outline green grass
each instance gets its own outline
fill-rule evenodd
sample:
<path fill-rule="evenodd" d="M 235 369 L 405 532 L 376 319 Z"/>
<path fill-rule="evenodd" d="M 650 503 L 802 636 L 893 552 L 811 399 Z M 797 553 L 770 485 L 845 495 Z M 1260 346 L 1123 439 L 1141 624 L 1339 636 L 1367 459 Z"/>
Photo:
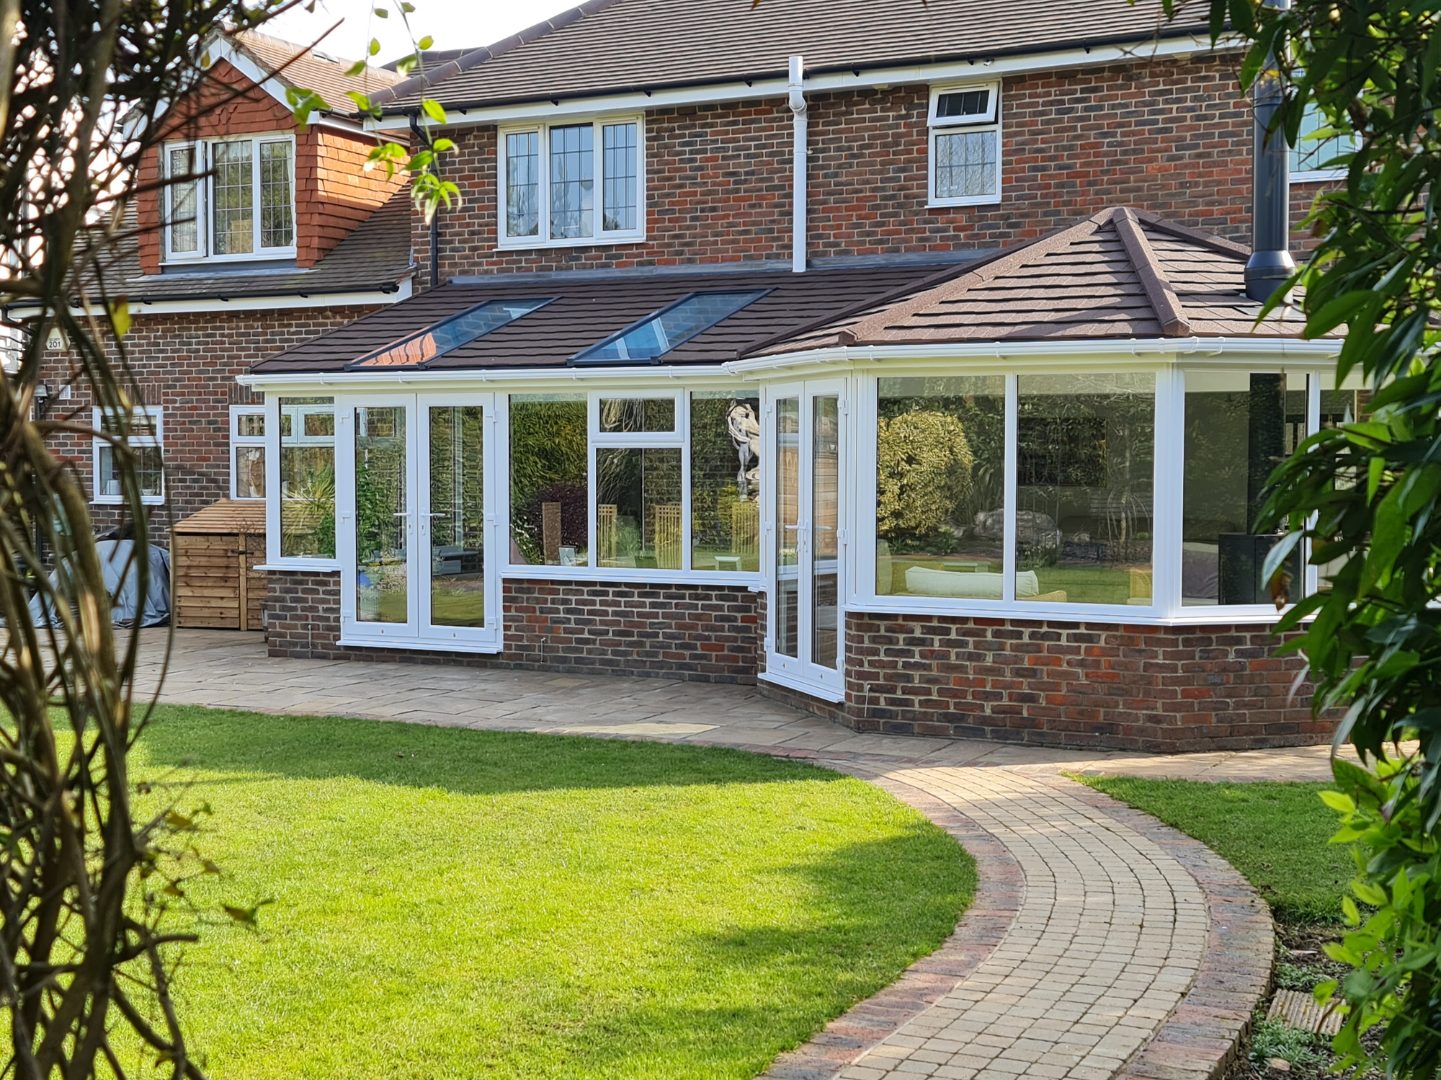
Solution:
<path fill-rule="evenodd" d="M 1340 899 L 1355 869 L 1348 846 L 1328 843 L 1338 826 L 1335 813 L 1322 804 L 1317 794 L 1331 785 L 1316 783 L 1266 782 L 1226 783 L 1089 776 L 1078 779 L 1202 841 L 1232 864 L 1263 895 L 1280 921 L 1290 923 L 1334 922 L 1340 918 Z"/>
<path fill-rule="evenodd" d="M 811 766 L 720 749 L 429 728 L 372 722 L 167 707 L 143 737 L 131 768 L 136 780 L 190 777 L 181 805 L 208 801 L 215 812 L 198 844 L 227 874 L 195 886 L 191 897 L 207 910 L 266 899 L 257 933 L 236 925 L 206 925 L 202 942 L 185 951 L 177 985 L 180 1010 L 213 1076 L 232 1078 L 688 1077 L 747 1077 L 942 943 L 974 891 L 974 863 L 951 839 L 917 813 L 871 785 Z"/>

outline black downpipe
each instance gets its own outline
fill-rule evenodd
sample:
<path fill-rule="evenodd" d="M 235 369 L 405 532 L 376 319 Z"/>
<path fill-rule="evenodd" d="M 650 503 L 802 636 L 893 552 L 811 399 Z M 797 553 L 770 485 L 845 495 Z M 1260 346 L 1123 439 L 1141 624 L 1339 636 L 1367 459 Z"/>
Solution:
<path fill-rule="evenodd" d="M 439 283 L 439 207 L 432 217 L 429 228 L 429 278 L 427 288 L 435 288 Z M 418 112 L 412 112 L 410 122 L 410 128 L 417 146 L 423 139 Z"/>
<path fill-rule="evenodd" d="M 1294 273 L 1295 263 L 1289 252 L 1289 183 L 1290 149 L 1283 131 L 1270 128 L 1283 99 L 1281 81 L 1272 74 L 1262 73 L 1253 87 L 1254 133 L 1253 168 L 1252 251 L 1244 270 L 1245 291 L 1248 298 L 1259 303 L 1269 300 Z M 1290 9 L 1290 0 L 1264 0 L 1267 6 L 1283 11 Z M 1268 58 L 1267 69 L 1274 70 L 1274 58 Z"/>

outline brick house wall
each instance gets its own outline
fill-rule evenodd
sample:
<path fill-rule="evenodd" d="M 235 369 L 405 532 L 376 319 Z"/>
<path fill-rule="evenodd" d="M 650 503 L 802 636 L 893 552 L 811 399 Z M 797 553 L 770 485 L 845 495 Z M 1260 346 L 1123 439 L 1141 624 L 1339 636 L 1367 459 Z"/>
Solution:
<path fill-rule="evenodd" d="M 502 581 L 503 653 L 487 654 L 401 649 L 346 648 L 337 644 L 340 630 L 340 575 L 321 572 L 273 572 L 268 575 L 266 626 L 270 655 L 441 663 L 568 672 L 662 676 L 709 682 L 749 683 L 755 680 L 762 627 L 756 594 L 743 586 L 705 585 L 664 585 L 512 579 Z"/>
<path fill-rule="evenodd" d="M 295 134 L 295 189 L 296 264 L 302 268 L 312 267 L 406 182 L 403 172 L 389 177 L 383 169 L 364 171 L 363 164 L 376 138 L 319 124 L 298 132 L 291 111 L 222 59 L 210 69 L 207 79 L 166 114 L 165 137 L 172 140 L 268 134 L 287 132 Z M 162 271 L 161 216 L 161 191 L 155 187 L 160 178 L 162 145 L 149 152 L 140 165 L 135 203 L 139 230 L 139 259 L 143 273 L 158 274 Z"/>
<path fill-rule="evenodd" d="M 158 315 L 136 315 L 126 339 L 127 356 L 142 404 L 163 409 L 163 452 L 166 469 L 166 504 L 155 508 L 167 524 L 229 495 L 229 405 L 261 403 L 259 399 L 234 381 L 256 361 L 370 312 L 373 305 L 246 312 L 204 312 Z M 76 469 L 87 493 L 93 495 L 91 440 L 64 432 L 51 438 L 50 446 Z M 74 385 L 72 399 L 54 401 L 49 419 L 71 419 L 91 427 L 93 401 L 86 385 Z M 57 354 L 40 373 L 55 392 L 72 378 L 71 357 Z M 119 508 L 92 504 L 97 527 L 108 528 L 119 522 Z"/>
<path fill-rule="evenodd" d="M 1327 742 L 1334 731 L 1334 721 L 1316 721 L 1311 715 L 1309 686 L 1292 696 L 1301 658 L 1277 655 L 1278 641 L 1267 624 L 1195 627 L 847 613 L 847 723 L 863 731 L 989 739 L 1053 746 L 1171 752 L 1249 748 Z"/>
<path fill-rule="evenodd" d="M 923 85 L 809 94 L 808 250 L 811 260 L 960 249 L 990 250 L 1030 239 L 1111 205 L 1131 205 L 1243 242 L 1249 239 L 1252 124 L 1249 106 L 1236 94 L 1236 54 L 1188 59 L 1138 60 L 1130 63 L 1008 77 L 1002 85 L 1002 201 L 988 206 L 928 207 L 927 191 L 929 87 Z M 650 110 L 646 115 L 647 238 L 642 242 L 497 251 L 496 127 L 461 127 L 448 131 L 458 148 L 443 158 L 443 169 L 463 190 L 463 204 L 440 216 L 440 278 L 487 273 L 635 267 L 790 259 L 792 114 L 782 97 L 763 101 Z M 1293 219 L 1299 223 L 1320 185 L 1302 184 L 1292 189 Z M 428 252 L 429 228 L 415 218 L 413 250 Z M 1308 247 L 1311 239 L 1297 230 L 1297 249 Z"/>

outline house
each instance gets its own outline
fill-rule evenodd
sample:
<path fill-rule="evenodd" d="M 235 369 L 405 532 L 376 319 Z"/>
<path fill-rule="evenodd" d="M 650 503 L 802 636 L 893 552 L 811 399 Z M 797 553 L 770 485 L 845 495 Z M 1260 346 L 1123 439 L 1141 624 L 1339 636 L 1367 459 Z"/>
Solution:
<path fill-rule="evenodd" d="M 258 343 L 239 385 L 265 403 L 255 448 L 265 465 L 269 647 L 274 654 L 500 665 L 748 682 L 863 731 L 975 736 L 1067 746 L 1186 750 L 1322 741 L 1330 732 L 1292 692 L 1299 661 L 1275 653 L 1275 610 L 1260 568 L 1274 538 L 1253 535 L 1257 492 L 1273 464 L 1312 429 L 1358 413 L 1358 389 L 1333 384 L 1334 341 L 1303 341 L 1293 307 L 1256 319 L 1275 282 L 1244 245 L 1254 226 L 1281 236 L 1328 178 L 1335 148 L 1308 142 L 1290 156 L 1277 144 L 1253 154 L 1255 121 L 1234 90 L 1238 52 L 1212 48 L 1203 25 L 1162 22 L 1157 4 L 1086 0 L 1063 7 L 934 0 L 924 5 L 832 0 L 593 0 L 489 48 L 436 56 L 420 75 L 381 86 L 367 135 L 404 138 L 437 98 L 457 149 L 443 164 L 465 201 L 430 224 L 409 218 L 412 295 L 362 313 L 331 308 L 331 329 L 281 350 Z M 1324 587 L 1316 568 L 1291 566 L 1294 588 Z M 1254 195 L 1255 159 L 1281 173 Z"/>
<path fill-rule="evenodd" d="M 146 420 L 131 440 L 155 449 L 141 469 L 146 499 L 166 525 L 224 497 L 264 498 L 262 399 L 235 381 L 256 360 L 410 296 L 414 272 L 410 241 L 410 202 L 401 179 L 361 168 L 378 136 L 349 115 L 348 89 L 373 91 L 399 81 L 395 73 L 379 69 L 354 78 L 347 63 L 256 32 L 237 32 L 207 44 L 208 75 L 188 99 L 177 102 L 163 117 L 166 138 L 146 162 L 106 269 L 106 289 L 129 300 L 132 322 L 125 341 Z M 93 517 L 102 529 L 119 523 L 122 503 L 108 446 L 65 435 L 56 445 L 73 460 L 91 491 Z M 73 380 L 71 352 L 57 332 L 42 375 L 51 414 L 103 426 L 84 383 Z M 296 125 L 286 94 L 293 85 L 312 89 L 344 107 L 316 113 L 302 131 Z M 161 187 L 160 179 L 187 178 Z M 6 314 L 24 318 L 23 307 Z"/>

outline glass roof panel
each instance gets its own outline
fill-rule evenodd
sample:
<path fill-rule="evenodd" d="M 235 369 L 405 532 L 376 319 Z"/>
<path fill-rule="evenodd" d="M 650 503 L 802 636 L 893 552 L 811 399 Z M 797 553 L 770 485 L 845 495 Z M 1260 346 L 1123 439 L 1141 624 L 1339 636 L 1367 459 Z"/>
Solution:
<path fill-rule="evenodd" d="M 744 308 L 767 293 L 767 289 L 694 293 L 576 355 L 575 362 L 653 361 Z"/>
<path fill-rule="evenodd" d="M 488 301 L 442 321 L 353 361 L 348 368 L 403 367 L 422 366 L 448 353 L 512 322 L 549 303 L 552 298 Z"/>

